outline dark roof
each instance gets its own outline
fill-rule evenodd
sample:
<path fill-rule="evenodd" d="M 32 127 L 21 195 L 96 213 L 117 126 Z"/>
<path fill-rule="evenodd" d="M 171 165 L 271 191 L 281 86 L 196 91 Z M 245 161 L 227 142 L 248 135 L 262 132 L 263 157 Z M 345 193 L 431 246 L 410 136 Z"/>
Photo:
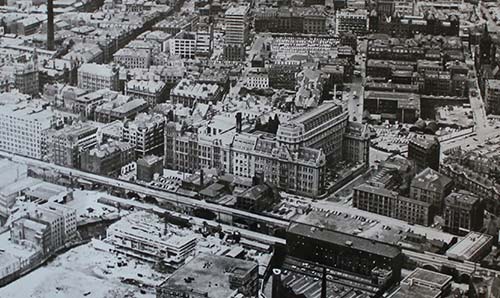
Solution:
<path fill-rule="evenodd" d="M 394 258 L 401 254 L 401 251 L 398 247 L 381 242 L 356 236 L 347 234 L 340 232 L 301 223 L 294 222 L 289 225 L 288 232 L 291 233 L 301 235 L 305 237 L 312 238 L 342 246 L 348 246 L 355 250 L 361 251 L 372 254 L 390 258 Z"/>

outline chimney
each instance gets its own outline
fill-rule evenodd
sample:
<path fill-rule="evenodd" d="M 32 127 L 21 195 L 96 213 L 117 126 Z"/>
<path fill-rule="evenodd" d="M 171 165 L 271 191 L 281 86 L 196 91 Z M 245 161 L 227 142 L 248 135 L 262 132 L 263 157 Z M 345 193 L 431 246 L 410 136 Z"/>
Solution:
<path fill-rule="evenodd" d="M 280 298 L 281 277 L 281 270 L 276 268 L 272 270 L 273 275 L 272 286 L 272 294 L 271 298 Z"/>
<path fill-rule="evenodd" d="M 47 49 L 50 50 L 54 50 L 54 17 L 53 4 L 53 0 L 47 0 L 47 12 L 48 16 L 47 23 Z"/>
<path fill-rule="evenodd" d="M 321 298 L 327 298 L 327 280 L 326 275 L 327 277 L 326 268 L 327 267 L 323 267 L 322 279 L 321 292 Z"/>
<path fill-rule="evenodd" d="M 200 187 L 203 187 L 204 185 L 204 173 L 203 169 L 200 169 Z"/>

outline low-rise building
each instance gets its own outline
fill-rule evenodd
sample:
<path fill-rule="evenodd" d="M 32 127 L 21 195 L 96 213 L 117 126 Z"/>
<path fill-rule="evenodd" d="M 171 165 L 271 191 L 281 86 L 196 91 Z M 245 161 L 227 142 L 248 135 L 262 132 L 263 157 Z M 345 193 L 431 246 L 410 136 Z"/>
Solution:
<path fill-rule="evenodd" d="M 195 235 L 181 237 L 168 232 L 163 221 L 155 215 L 144 212 L 138 212 L 128 215 L 110 226 L 107 230 L 107 236 L 106 241 L 114 246 L 114 251 L 120 253 L 149 262 L 155 262 L 171 260 L 181 264 L 186 258 L 194 253 L 197 241 Z"/>
<path fill-rule="evenodd" d="M 493 243 L 493 236 L 476 232 L 469 232 L 465 237 L 461 239 L 450 248 L 446 252 L 446 256 L 452 259 L 462 261 L 478 262 L 479 261 L 490 253 Z"/>
<path fill-rule="evenodd" d="M 417 268 L 409 274 L 401 283 L 399 288 L 387 297 L 391 298 L 420 297 L 446 297 L 451 291 L 452 276 L 420 268 Z"/>
<path fill-rule="evenodd" d="M 257 297 L 258 293 L 258 263 L 227 257 L 208 254 L 200 254 L 176 271 L 165 281 L 157 287 L 157 298 L 164 298 L 189 297 L 187 296 L 214 298 L 230 297 L 240 293 L 243 297 Z"/>

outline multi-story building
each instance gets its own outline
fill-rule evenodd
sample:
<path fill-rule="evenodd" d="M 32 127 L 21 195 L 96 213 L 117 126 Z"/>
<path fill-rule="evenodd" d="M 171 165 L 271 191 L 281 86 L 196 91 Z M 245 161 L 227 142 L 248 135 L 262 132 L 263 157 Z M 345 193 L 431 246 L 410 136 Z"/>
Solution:
<path fill-rule="evenodd" d="M 412 199 L 429 203 L 439 211 L 443 210 L 444 198 L 451 193 L 453 186 L 453 180 L 442 174 L 430 168 L 427 168 L 415 176 L 411 183 L 410 194 L 411 199 Z"/>
<path fill-rule="evenodd" d="M 165 116 L 158 114 L 150 114 L 142 113 L 137 115 L 135 119 L 131 121 L 126 121 L 123 126 L 123 139 L 135 147 L 137 157 L 143 157 L 152 154 L 161 155 L 164 150 L 164 138 Z"/>
<path fill-rule="evenodd" d="M 269 88 L 269 76 L 266 70 L 264 69 L 254 69 L 250 71 L 249 71 L 246 77 L 246 86 L 251 89 L 255 88 L 260 89 L 265 89 Z"/>
<path fill-rule="evenodd" d="M 327 18 L 323 9 L 315 7 L 301 8 L 303 7 L 293 7 L 291 8 L 283 6 L 279 8 L 266 8 L 260 9 L 255 12 L 254 24 L 256 32 L 296 33 L 317 34 L 325 34 L 327 31 Z"/>
<path fill-rule="evenodd" d="M 487 111 L 492 113 L 495 114 L 500 114 L 500 80 L 492 79 L 488 80 L 486 80 L 485 91 L 485 106 Z"/>
<path fill-rule="evenodd" d="M 35 62 L 31 62 L 24 64 L 15 64 L 14 80 L 14 84 L 17 89 L 23 94 L 36 95 L 40 92 L 39 76 L 39 72 L 38 68 L 37 61 L 33 61 Z"/>
<path fill-rule="evenodd" d="M 169 44 L 170 46 L 169 50 L 171 56 L 178 56 L 183 59 L 194 59 L 196 55 L 197 51 L 197 34 L 194 32 L 186 32 L 182 31 L 171 39 Z"/>
<path fill-rule="evenodd" d="M 444 228 L 447 231 L 455 234 L 459 234 L 465 231 L 478 231 L 483 228 L 484 211 L 484 207 L 479 197 L 467 191 L 460 190 L 459 192 L 453 192 L 445 198 L 444 214 L 443 215 L 445 221 Z"/>
<path fill-rule="evenodd" d="M 32 105 L 25 102 L 21 102 L 17 104 L 6 104 L 0 106 L 0 149 L 9 152 L 37 159 L 41 159 L 47 154 L 47 136 L 49 129 L 53 127 L 57 124 L 57 120 L 55 114 L 50 110 L 42 106 Z"/>
<path fill-rule="evenodd" d="M 446 256 L 452 259 L 462 261 L 478 262 L 479 261 L 488 255 L 491 251 L 493 243 L 493 236 L 476 232 L 469 232 L 465 237 L 461 239 L 446 251 Z"/>
<path fill-rule="evenodd" d="M 194 253 L 196 247 L 197 239 L 194 235 L 183 237 L 171 234 L 166 231 L 158 232 L 164 228 L 164 223 L 155 215 L 144 212 L 137 212 L 129 215 L 109 226 L 106 232 L 107 236 L 106 241 L 114 246 L 114 251 L 123 254 L 149 262 L 157 262 L 166 259 L 171 259 L 177 263 L 183 262 L 186 258 Z"/>
<path fill-rule="evenodd" d="M 155 173 L 161 174 L 163 171 L 163 158 L 153 155 L 148 155 L 141 158 L 137 160 L 137 180 L 142 181 L 148 182 L 152 181 Z"/>
<path fill-rule="evenodd" d="M 286 145 L 292 151 L 302 147 L 307 147 L 317 149 L 323 151 L 328 160 L 341 160 L 343 152 L 343 137 L 347 127 L 348 121 L 348 115 L 347 111 L 343 111 L 341 106 L 330 103 L 325 103 L 298 116 L 284 123 L 279 126 L 276 137 L 280 144 Z"/>
<path fill-rule="evenodd" d="M 249 6 L 237 6 L 235 7 L 231 7 L 226 10 L 224 19 L 225 23 L 224 50 L 224 56 L 226 60 L 235 61 L 240 61 L 245 59 L 245 48 L 248 36 L 248 20 Z"/>
<path fill-rule="evenodd" d="M 148 49 L 144 49 L 122 48 L 116 52 L 113 56 L 114 58 L 114 62 L 126 68 L 148 68 L 151 64 L 151 53 Z"/>
<path fill-rule="evenodd" d="M 76 209 L 65 205 L 53 202 L 49 202 L 39 207 L 39 210 L 43 213 L 52 213 L 57 215 L 62 218 L 63 226 L 62 232 L 62 236 L 63 242 L 59 247 L 63 246 L 67 241 L 72 239 L 76 236 L 77 230 Z"/>
<path fill-rule="evenodd" d="M 338 35 L 345 32 L 351 32 L 357 35 L 363 35 L 367 33 L 368 27 L 368 12 L 365 10 L 359 10 L 346 9 L 337 11 L 336 16 L 336 31 Z"/>
<path fill-rule="evenodd" d="M 165 281 L 157 287 L 157 298 L 196 297 L 216 298 L 229 297 L 239 293 L 243 297 L 258 297 L 258 279 L 259 275 L 258 264 L 254 262 L 233 258 L 211 254 L 200 254 L 177 270 Z M 184 281 L 187 279 L 191 280 L 188 282 Z"/>
<path fill-rule="evenodd" d="M 343 159 L 347 161 L 355 162 L 368 163 L 369 159 L 370 141 L 370 136 L 369 129 L 368 125 L 355 122 L 349 122 L 346 131 L 344 135 L 343 146 Z"/>
<path fill-rule="evenodd" d="M 97 127 L 89 123 L 83 122 L 85 123 L 77 123 L 56 131 L 51 135 L 50 139 L 48 152 L 50 161 L 58 165 L 61 165 L 67 167 L 80 168 L 80 157 L 82 152 L 94 147 L 97 142 Z"/>
<path fill-rule="evenodd" d="M 195 103 L 203 103 L 205 104 L 214 103 L 214 104 L 222 98 L 222 88 L 216 84 L 209 84 L 197 83 L 188 79 L 182 79 L 172 90 L 171 88 L 170 97 L 173 103 L 179 103 L 185 106 L 189 107 L 193 107 Z"/>
<path fill-rule="evenodd" d="M 401 251 L 398 247 L 371 239 L 367 239 L 321 227 L 317 227 L 301 223 L 292 222 L 288 228 L 286 237 L 287 241 L 288 254 L 292 257 L 312 262 L 336 269 L 344 272 L 353 273 L 365 277 L 369 277 L 373 283 L 378 285 L 378 281 L 376 275 L 377 270 L 388 270 L 390 277 L 384 287 L 388 287 L 400 280 L 403 261 L 403 255 Z"/>
<path fill-rule="evenodd" d="M 134 98 L 131 96 L 119 95 L 111 100 L 101 104 L 95 107 L 94 114 L 94 119 L 99 122 L 105 123 L 109 123 L 117 120 L 121 120 L 132 119 L 138 114 L 147 110 L 148 106 L 145 100 L 141 98 Z"/>
<path fill-rule="evenodd" d="M 440 145 L 439 141 L 436 137 L 432 136 L 426 136 L 424 135 L 411 139 L 408 145 L 408 159 L 415 161 L 418 172 L 428 167 L 436 171 L 439 171 L 440 157 Z"/>
<path fill-rule="evenodd" d="M 142 98 L 147 102 L 148 106 L 153 107 L 157 105 L 155 104 L 162 103 L 168 96 L 168 89 L 167 84 L 162 81 L 156 80 L 131 80 L 126 83 L 125 88 L 125 94 L 134 98 Z"/>
<path fill-rule="evenodd" d="M 12 222 L 10 230 L 10 237 L 11 241 L 17 244 L 22 244 L 26 245 L 28 242 L 32 245 L 41 249 L 44 255 L 46 255 L 51 251 L 50 234 L 50 230 L 47 224 L 33 220 L 33 219 L 23 217 L 15 220 Z"/>
<path fill-rule="evenodd" d="M 433 222 L 433 213 L 430 209 L 431 205 L 430 203 L 420 201 L 400 196 L 397 192 L 388 190 L 384 188 L 368 184 L 363 184 L 354 188 L 353 201 L 353 207 L 370 212 L 379 214 L 403 220 L 411 223 L 424 225 L 427 226 Z"/>
<path fill-rule="evenodd" d="M 373 91 L 369 91 L 365 92 L 364 109 L 368 110 L 372 114 L 379 114 L 382 120 L 397 121 L 407 123 L 414 123 L 420 117 L 421 107 L 420 97 L 418 94 L 397 92 Z"/>
<path fill-rule="evenodd" d="M 119 175 L 122 167 L 135 160 L 135 150 L 134 146 L 128 143 L 115 141 L 104 144 L 83 152 L 81 158 L 81 166 L 82 170 L 102 175 L 111 176 Z"/>
<path fill-rule="evenodd" d="M 84 89 L 94 91 L 102 89 L 118 90 L 118 68 L 114 66 L 105 64 L 85 63 L 80 66 L 78 70 L 78 87 Z"/>

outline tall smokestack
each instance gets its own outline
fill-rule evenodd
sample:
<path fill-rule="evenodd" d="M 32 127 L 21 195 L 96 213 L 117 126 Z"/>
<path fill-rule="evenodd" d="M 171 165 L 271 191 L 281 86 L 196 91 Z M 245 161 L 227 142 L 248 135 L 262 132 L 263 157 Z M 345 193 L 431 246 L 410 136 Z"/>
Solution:
<path fill-rule="evenodd" d="M 280 298 L 281 276 L 282 271 L 279 269 L 276 268 L 272 270 L 273 275 L 272 284 L 272 294 L 271 298 Z"/>
<path fill-rule="evenodd" d="M 47 11 L 48 15 L 47 24 L 47 49 L 50 50 L 54 50 L 54 17 L 53 4 L 53 0 L 47 0 Z"/>
<path fill-rule="evenodd" d="M 321 298 L 327 298 L 327 280 L 326 275 L 327 277 L 326 268 L 327 267 L 323 267 L 322 281 L 321 290 Z"/>

